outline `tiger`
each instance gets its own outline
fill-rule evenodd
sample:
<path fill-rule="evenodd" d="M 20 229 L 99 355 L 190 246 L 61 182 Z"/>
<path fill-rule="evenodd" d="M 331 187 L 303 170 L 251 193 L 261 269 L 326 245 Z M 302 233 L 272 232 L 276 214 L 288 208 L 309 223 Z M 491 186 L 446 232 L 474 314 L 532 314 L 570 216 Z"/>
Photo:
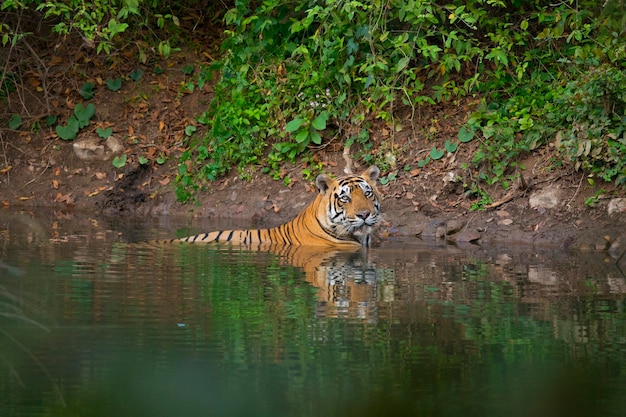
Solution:
<path fill-rule="evenodd" d="M 350 248 L 371 246 L 373 228 L 381 218 L 380 195 L 375 184 L 381 172 L 376 165 L 372 165 L 359 175 L 350 174 L 336 178 L 323 174 L 317 176 L 315 182 L 318 193 L 314 201 L 305 208 L 292 220 L 273 228 L 259 229 L 213 231 L 166 241 L 170 243 L 178 242 L 195 243 L 214 243 L 221 242 L 241 245 L 250 247 L 262 245 L 336 247 Z"/>

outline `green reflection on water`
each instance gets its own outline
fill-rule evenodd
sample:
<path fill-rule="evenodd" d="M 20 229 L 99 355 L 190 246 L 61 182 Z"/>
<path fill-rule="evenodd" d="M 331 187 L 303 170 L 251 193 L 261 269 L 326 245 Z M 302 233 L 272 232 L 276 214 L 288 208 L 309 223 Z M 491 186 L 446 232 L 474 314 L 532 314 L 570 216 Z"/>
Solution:
<path fill-rule="evenodd" d="M 224 248 L 192 247 L 155 248 L 109 243 L 91 245 L 55 245 L 25 261 L 17 251 L 5 261 L 26 271 L 22 276 L 7 279 L 0 297 L 0 353 L 0 411 L 2 415 L 101 416 L 352 416 L 551 416 L 624 415 L 626 394 L 624 373 L 626 333 L 623 294 L 555 290 L 553 286 L 510 277 L 495 265 L 466 256 L 447 256 L 426 252 L 408 265 L 377 259 L 376 265 L 358 255 L 326 259 L 329 267 L 319 269 L 333 288 L 322 288 L 320 277 L 310 278 L 275 255 Z"/>

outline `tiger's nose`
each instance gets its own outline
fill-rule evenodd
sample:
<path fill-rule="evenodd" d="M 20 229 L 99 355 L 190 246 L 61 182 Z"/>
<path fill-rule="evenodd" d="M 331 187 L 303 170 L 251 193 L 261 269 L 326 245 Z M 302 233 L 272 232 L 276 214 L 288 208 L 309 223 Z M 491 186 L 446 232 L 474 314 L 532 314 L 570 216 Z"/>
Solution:
<path fill-rule="evenodd" d="M 366 210 L 355 213 L 357 214 L 356 215 L 356 216 L 361 219 L 364 220 L 368 218 L 370 214 L 370 212 Z"/>

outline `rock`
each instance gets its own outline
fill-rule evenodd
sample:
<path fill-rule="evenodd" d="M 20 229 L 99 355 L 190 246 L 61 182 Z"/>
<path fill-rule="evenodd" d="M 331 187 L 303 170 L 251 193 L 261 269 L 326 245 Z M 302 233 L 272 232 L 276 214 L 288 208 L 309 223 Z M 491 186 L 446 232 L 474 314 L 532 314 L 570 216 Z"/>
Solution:
<path fill-rule="evenodd" d="M 116 138 L 112 136 L 111 136 L 106 140 L 105 144 L 109 149 L 112 155 L 115 155 L 120 154 L 124 152 L 124 145 Z"/>
<path fill-rule="evenodd" d="M 80 140 L 73 143 L 73 149 L 76 155 L 82 160 L 86 160 L 105 159 L 105 146 L 101 144 L 98 139 L 94 138 L 89 138 Z"/>
<path fill-rule="evenodd" d="M 626 250 L 623 246 L 621 237 L 619 237 L 613 241 L 610 245 L 608 249 L 608 252 L 610 256 L 614 258 L 618 258 L 623 255 L 625 250 Z"/>
<path fill-rule="evenodd" d="M 452 219 L 446 223 L 446 233 L 449 235 L 456 233 L 462 229 L 465 225 L 467 223 L 463 220 L 459 219 Z"/>
<path fill-rule="evenodd" d="M 607 208 L 609 216 L 625 214 L 626 212 L 626 198 L 614 198 L 610 200 L 610 201 Z"/>
<path fill-rule="evenodd" d="M 556 208 L 560 203 L 560 194 L 561 194 L 559 189 L 543 189 L 545 190 L 540 190 L 532 194 L 529 199 L 529 204 L 531 208 L 536 209 L 549 209 Z"/>
<path fill-rule="evenodd" d="M 435 238 L 440 239 L 453 234 L 459 231 L 465 226 L 466 222 L 460 219 L 456 219 L 446 220 L 436 219 L 425 224 L 420 227 L 421 232 L 416 233 L 424 238 Z"/>
<path fill-rule="evenodd" d="M 600 238 L 596 241 L 595 246 L 595 250 L 599 251 L 603 251 L 607 249 L 609 246 L 609 238 L 608 240 L 605 236 L 604 238 Z"/>
<path fill-rule="evenodd" d="M 445 221 L 441 220 L 432 220 L 423 226 L 420 235 L 423 238 L 433 238 L 438 237 L 436 238 L 442 237 L 445 233 Z"/>
<path fill-rule="evenodd" d="M 111 156 L 123 153 L 124 147 L 120 141 L 111 135 L 102 145 L 100 138 L 95 138 L 95 137 L 79 140 L 73 143 L 73 149 L 76 155 L 82 160 L 88 161 L 91 160 L 105 160 Z"/>
<path fill-rule="evenodd" d="M 466 230 L 468 229 L 460 231 L 460 232 L 448 237 L 448 240 L 459 243 L 464 243 L 477 241 L 481 238 L 481 234 L 477 231 L 473 230 Z"/>

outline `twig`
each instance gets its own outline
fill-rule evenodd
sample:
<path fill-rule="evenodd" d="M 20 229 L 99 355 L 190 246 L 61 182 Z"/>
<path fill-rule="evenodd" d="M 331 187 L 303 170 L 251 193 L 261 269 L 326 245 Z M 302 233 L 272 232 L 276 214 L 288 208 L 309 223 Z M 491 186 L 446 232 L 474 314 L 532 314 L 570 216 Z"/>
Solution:
<path fill-rule="evenodd" d="M 576 198 L 579 193 L 580 189 L 582 185 L 583 180 L 585 176 L 582 173 L 581 178 L 575 193 L 574 194 L 571 198 L 566 205 L 569 211 L 569 209 L 571 204 L 574 199 Z"/>
<path fill-rule="evenodd" d="M 353 173 L 352 166 L 352 160 L 350 156 L 350 150 L 351 144 L 346 144 L 343 151 L 342 155 L 344 160 L 346 164 L 344 169 L 344 173 L 348 174 L 352 174 Z"/>

